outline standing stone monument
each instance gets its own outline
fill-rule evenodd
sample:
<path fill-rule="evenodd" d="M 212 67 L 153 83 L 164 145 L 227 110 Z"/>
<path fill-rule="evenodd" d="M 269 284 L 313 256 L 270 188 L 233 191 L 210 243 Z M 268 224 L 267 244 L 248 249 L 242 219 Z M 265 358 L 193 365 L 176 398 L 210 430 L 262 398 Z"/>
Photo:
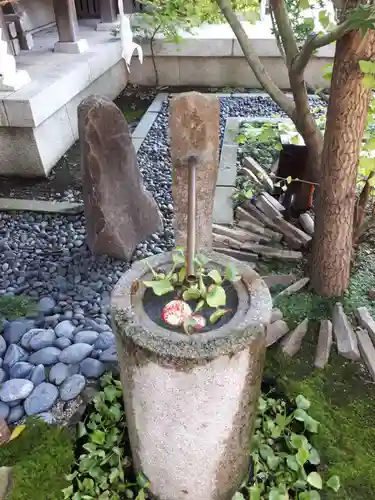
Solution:
<path fill-rule="evenodd" d="M 217 97 L 204 95 L 197 92 L 189 92 L 178 95 L 171 100 L 170 107 L 170 145 L 173 174 L 172 191 L 174 202 L 176 245 L 186 246 L 186 240 L 188 196 L 188 168 L 181 168 L 188 160 L 188 158 L 195 157 L 198 161 L 196 184 L 196 248 L 208 250 L 212 248 L 212 216 L 215 192 L 219 167 L 219 130 L 220 106 Z"/>
<path fill-rule="evenodd" d="M 145 190 L 137 163 L 137 159 L 128 125 L 120 109 L 111 101 L 105 97 L 93 95 L 82 101 L 78 109 L 79 133 L 81 148 L 81 160 L 83 175 L 83 192 L 88 244 L 93 254 L 104 254 L 117 258 L 129 260 L 138 244 L 153 233 L 162 230 L 162 219 L 156 203 L 150 194 Z"/>

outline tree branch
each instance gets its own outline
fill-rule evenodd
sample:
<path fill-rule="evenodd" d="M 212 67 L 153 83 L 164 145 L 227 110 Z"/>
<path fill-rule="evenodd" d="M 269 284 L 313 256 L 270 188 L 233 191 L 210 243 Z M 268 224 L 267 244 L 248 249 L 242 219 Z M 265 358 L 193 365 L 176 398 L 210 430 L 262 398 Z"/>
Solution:
<path fill-rule="evenodd" d="M 232 9 L 230 0 L 215 0 L 224 16 L 231 27 L 241 47 L 245 57 L 256 77 L 264 89 L 271 97 L 290 118 L 294 115 L 295 107 L 293 100 L 284 94 L 273 81 L 270 77 L 264 66 L 260 60 L 251 44 L 247 35 L 241 23 Z"/>
<path fill-rule="evenodd" d="M 328 45 L 338 40 L 339 39 L 352 29 L 352 23 L 347 20 L 340 24 L 333 30 L 326 34 L 321 36 L 315 35 L 307 39 L 299 54 L 295 59 L 293 63 L 293 69 L 297 72 L 303 71 L 306 67 L 314 51 L 320 48 Z"/>
<path fill-rule="evenodd" d="M 270 0 L 270 7 L 275 19 L 276 24 L 279 36 L 280 36 L 286 57 L 287 66 L 290 67 L 298 54 L 298 48 L 297 44 L 290 21 L 289 17 L 284 0 Z"/>

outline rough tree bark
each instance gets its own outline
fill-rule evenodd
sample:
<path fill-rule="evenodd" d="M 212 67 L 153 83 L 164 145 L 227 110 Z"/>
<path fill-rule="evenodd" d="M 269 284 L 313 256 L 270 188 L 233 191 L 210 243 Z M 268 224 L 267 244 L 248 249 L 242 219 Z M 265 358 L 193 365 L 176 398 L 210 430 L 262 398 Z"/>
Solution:
<path fill-rule="evenodd" d="M 375 31 L 368 31 L 364 38 L 358 30 L 347 33 L 338 40 L 336 48 L 327 117 L 318 200 L 316 207 L 316 215 L 311 274 L 311 281 L 315 292 L 320 295 L 329 297 L 340 296 L 348 288 L 352 252 L 353 218 L 356 195 L 355 190 L 359 154 L 366 121 L 370 95 L 370 90 L 363 87 L 359 63 L 361 59 L 373 59 L 375 52 Z"/>

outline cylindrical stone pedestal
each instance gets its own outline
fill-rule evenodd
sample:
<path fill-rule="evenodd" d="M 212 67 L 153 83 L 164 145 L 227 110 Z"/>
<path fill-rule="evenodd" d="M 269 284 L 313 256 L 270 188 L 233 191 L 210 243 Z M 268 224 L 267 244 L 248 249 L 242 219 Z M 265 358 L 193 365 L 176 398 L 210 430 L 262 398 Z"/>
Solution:
<path fill-rule="evenodd" d="M 209 255 L 219 265 L 234 264 L 242 279 L 234 284 L 238 297 L 238 309 L 232 318 L 220 328 L 207 332 L 188 335 L 167 330 L 153 322 L 143 308 L 144 280 L 152 279 L 147 263 L 153 268 L 169 270 L 172 265 L 171 252 L 139 261 L 123 276 L 114 290 L 112 302 L 112 316 L 117 338 L 117 350 L 123 387 L 126 414 L 135 469 L 144 473 L 151 483 L 150 492 L 153 498 L 159 500 L 230 500 L 248 472 L 250 453 L 249 442 L 256 412 L 266 348 L 264 326 L 269 322 L 271 310 L 271 297 L 265 284 L 255 272 L 243 264 L 220 254 Z"/>

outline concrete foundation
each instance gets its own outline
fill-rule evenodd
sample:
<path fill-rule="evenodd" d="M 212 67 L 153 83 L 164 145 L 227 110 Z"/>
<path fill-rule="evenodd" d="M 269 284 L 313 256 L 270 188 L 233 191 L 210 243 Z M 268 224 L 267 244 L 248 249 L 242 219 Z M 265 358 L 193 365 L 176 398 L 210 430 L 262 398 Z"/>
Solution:
<path fill-rule="evenodd" d="M 170 253 L 137 262 L 121 279 L 114 291 L 112 305 L 112 316 L 117 338 L 117 350 L 120 366 L 127 420 L 135 469 L 145 474 L 150 481 L 152 498 L 159 500 L 230 500 L 248 472 L 249 462 L 249 442 L 257 406 L 265 352 L 264 325 L 270 321 L 271 299 L 267 287 L 257 274 L 245 265 L 224 256 L 211 254 L 214 262 L 220 265 L 234 263 L 243 280 L 234 284 L 238 293 L 239 307 L 233 318 L 221 328 L 206 333 L 187 335 L 166 330 L 152 322 L 143 309 L 144 280 L 149 278 L 150 273 L 145 260 L 154 268 L 169 269 L 172 262 Z M 134 292 L 134 282 L 139 283 L 138 290 Z"/>

